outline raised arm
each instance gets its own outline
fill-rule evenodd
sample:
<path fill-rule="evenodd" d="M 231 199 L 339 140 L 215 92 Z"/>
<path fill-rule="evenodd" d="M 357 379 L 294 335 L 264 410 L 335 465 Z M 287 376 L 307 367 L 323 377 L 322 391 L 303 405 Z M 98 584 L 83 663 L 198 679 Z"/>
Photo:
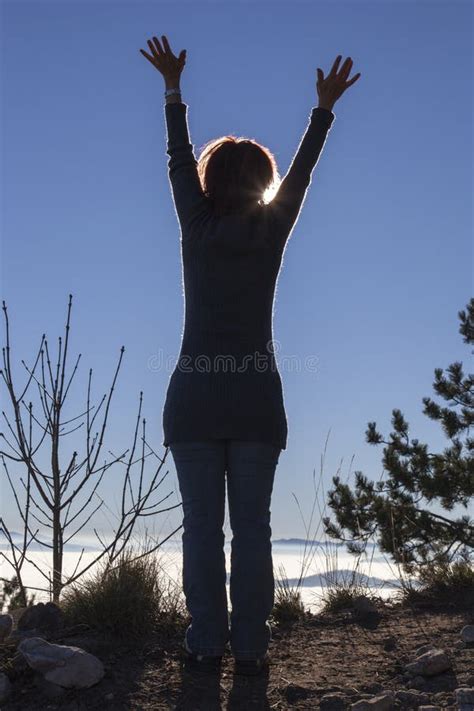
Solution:
<path fill-rule="evenodd" d="M 318 77 L 317 88 L 319 99 L 318 107 L 313 108 L 308 125 L 288 171 L 283 179 L 275 196 L 269 204 L 270 210 L 276 221 L 278 228 L 276 238 L 280 237 L 280 241 L 284 245 L 291 232 L 300 212 L 311 178 L 312 172 L 317 163 L 325 143 L 327 136 L 335 117 L 333 112 L 334 104 L 346 89 L 350 86 L 360 77 L 360 73 L 356 74 L 349 82 L 346 81 L 352 67 L 352 59 L 348 57 L 338 73 L 338 66 L 341 58 L 340 54 L 334 62 L 331 71 L 325 79 L 324 74 L 318 67 Z"/>
<path fill-rule="evenodd" d="M 207 209 L 208 201 L 202 189 L 197 170 L 197 163 L 190 140 L 187 116 L 188 106 L 182 102 L 180 86 L 180 76 L 186 60 L 186 50 L 182 50 L 178 58 L 174 56 L 169 45 L 167 38 L 163 34 L 162 39 L 164 50 L 157 38 L 147 42 L 152 54 L 151 56 L 140 49 L 141 53 L 162 73 L 165 83 L 166 90 L 174 90 L 166 96 L 165 111 L 165 118 L 167 134 L 168 173 L 171 185 L 176 212 L 184 234 L 196 216 Z"/>
<path fill-rule="evenodd" d="M 311 182 L 311 174 L 317 163 L 325 142 L 329 130 L 335 117 L 331 110 L 320 107 L 316 107 L 312 110 L 309 123 L 288 170 L 281 182 L 276 194 L 269 204 L 270 210 L 278 224 L 278 231 L 285 241 L 288 237 L 298 217 L 306 195 L 307 189 Z"/>
<path fill-rule="evenodd" d="M 165 115 L 167 130 L 168 173 L 171 185 L 176 212 L 183 231 L 190 226 L 193 220 L 203 211 L 208 209 L 208 200 L 204 194 L 197 171 L 197 161 L 194 155 L 193 147 L 190 142 L 187 118 L 187 105 L 181 101 L 170 102 L 168 98 L 165 108 Z"/>

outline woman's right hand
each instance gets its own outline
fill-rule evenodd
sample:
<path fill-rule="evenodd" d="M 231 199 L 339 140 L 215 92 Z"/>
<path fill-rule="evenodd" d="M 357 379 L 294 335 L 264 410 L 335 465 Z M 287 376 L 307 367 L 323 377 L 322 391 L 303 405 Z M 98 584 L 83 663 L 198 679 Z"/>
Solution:
<path fill-rule="evenodd" d="M 347 58 L 338 72 L 338 68 L 342 55 L 338 55 L 326 79 L 321 68 L 317 68 L 318 79 L 317 84 L 317 90 L 319 98 L 319 106 L 331 110 L 335 103 L 346 90 L 348 88 L 354 84 L 361 75 L 359 71 L 350 81 L 346 81 L 352 68 L 353 61 L 350 57 Z"/>
<path fill-rule="evenodd" d="M 186 62 L 186 51 L 184 48 L 177 58 L 173 53 L 166 36 L 162 35 L 163 47 L 156 36 L 153 36 L 153 41 L 147 39 L 147 43 L 152 53 L 151 55 L 146 52 L 142 49 L 139 50 L 144 57 L 162 74 L 166 84 L 170 89 L 179 85 L 180 77 Z"/>

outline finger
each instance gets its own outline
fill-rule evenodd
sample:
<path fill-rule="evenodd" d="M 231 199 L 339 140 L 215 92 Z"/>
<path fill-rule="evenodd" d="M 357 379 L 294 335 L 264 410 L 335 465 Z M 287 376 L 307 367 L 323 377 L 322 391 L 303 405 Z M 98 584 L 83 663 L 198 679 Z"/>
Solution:
<path fill-rule="evenodd" d="M 337 68 L 342 57 L 342 55 L 338 55 L 335 61 L 334 62 L 329 74 L 331 77 L 335 75 L 337 71 Z"/>
<path fill-rule="evenodd" d="M 171 50 L 167 37 L 164 35 L 160 36 L 162 37 L 163 46 L 164 46 L 166 52 L 172 53 Z"/>
<path fill-rule="evenodd" d="M 157 50 L 159 54 L 163 54 L 165 53 L 160 43 L 160 42 L 156 36 L 153 36 L 153 39 Z"/>
<path fill-rule="evenodd" d="M 151 40 L 148 40 L 147 43 L 154 57 L 157 58 L 159 57 L 159 53 L 157 50 L 157 49 Z"/>
<path fill-rule="evenodd" d="M 141 52 L 143 56 L 145 56 L 155 67 L 155 59 L 143 50 L 141 48 L 139 51 Z"/>
<path fill-rule="evenodd" d="M 321 83 L 324 81 L 324 74 L 322 70 L 323 69 L 317 68 L 318 82 Z"/>
<path fill-rule="evenodd" d="M 352 58 L 348 57 L 342 66 L 339 73 L 339 78 L 343 79 L 345 80 L 349 74 L 353 63 Z"/>
<path fill-rule="evenodd" d="M 350 87 L 353 84 L 356 82 L 359 77 L 360 79 L 361 73 L 357 73 L 346 85 L 346 88 Z"/>
<path fill-rule="evenodd" d="M 159 39 L 153 35 L 153 41 L 155 42 L 156 48 L 159 54 L 165 54 L 165 51 L 161 45 Z"/>

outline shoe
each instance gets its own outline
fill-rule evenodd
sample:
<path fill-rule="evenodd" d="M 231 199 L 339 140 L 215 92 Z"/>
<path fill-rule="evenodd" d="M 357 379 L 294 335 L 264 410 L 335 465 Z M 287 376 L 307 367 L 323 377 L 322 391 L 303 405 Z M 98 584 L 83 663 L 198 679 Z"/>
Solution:
<path fill-rule="evenodd" d="M 187 646 L 186 642 L 183 642 L 182 646 L 185 668 L 190 671 L 207 674 L 220 673 L 222 662 L 222 656 L 208 656 L 192 652 Z"/>
<path fill-rule="evenodd" d="M 235 658 L 234 671 L 235 674 L 249 676 L 255 676 L 266 673 L 269 669 L 269 657 L 267 652 L 265 655 L 256 659 L 241 659 Z"/>

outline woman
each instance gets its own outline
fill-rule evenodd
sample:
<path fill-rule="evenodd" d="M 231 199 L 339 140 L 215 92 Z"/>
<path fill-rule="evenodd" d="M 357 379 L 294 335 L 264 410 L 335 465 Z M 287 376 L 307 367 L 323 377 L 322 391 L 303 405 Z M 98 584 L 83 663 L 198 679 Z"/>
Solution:
<path fill-rule="evenodd" d="M 168 171 L 176 213 L 180 226 L 185 298 L 185 322 L 179 359 L 170 379 L 163 413 L 164 445 L 170 447 L 176 467 L 183 506 L 183 587 L 192 622 L 187 628 L 183 647 L 193 668 L 217 671 L 229 640 L 237 673 L 252 674 L 268 668 L 268 646 L 272 632 L 268 619 L 275 601 L 271 540 L 270 507 L 275 471 L 281 450 L 286 448 L 287 425 L 281 381 L 273 351 L 272 316 L 275 287 L 285 246 L 300 211 L 310 179 L 335 115 L 331 112 L 337 99 L 359 78 L 360 72 L 347 82 L 353 61 L 348 57 L 339 70 L 340 54 L 326 78 L 319 67 L 317 87 L 320 104 L 312 110 L 309 124 L 289 170 L 271 202 L 264 202 L 264 193 L 276 183 L 277 167 L 271 151 L 252 140 L 226 136 L 206 144 L 198 162 L 194 156 L 187 125 L 187 105 L 181 101 L 180 78 L 187 57 L 184 49 L 176 58 L 165 35 L 147 42 L 152 54 L 139 50 L 165 78 Z M 226 477 L 232 534 L 230 592 L 231 605 L 230 626 L 227 604 L 223 524 L 225 515 L 225 485 Z"/>

